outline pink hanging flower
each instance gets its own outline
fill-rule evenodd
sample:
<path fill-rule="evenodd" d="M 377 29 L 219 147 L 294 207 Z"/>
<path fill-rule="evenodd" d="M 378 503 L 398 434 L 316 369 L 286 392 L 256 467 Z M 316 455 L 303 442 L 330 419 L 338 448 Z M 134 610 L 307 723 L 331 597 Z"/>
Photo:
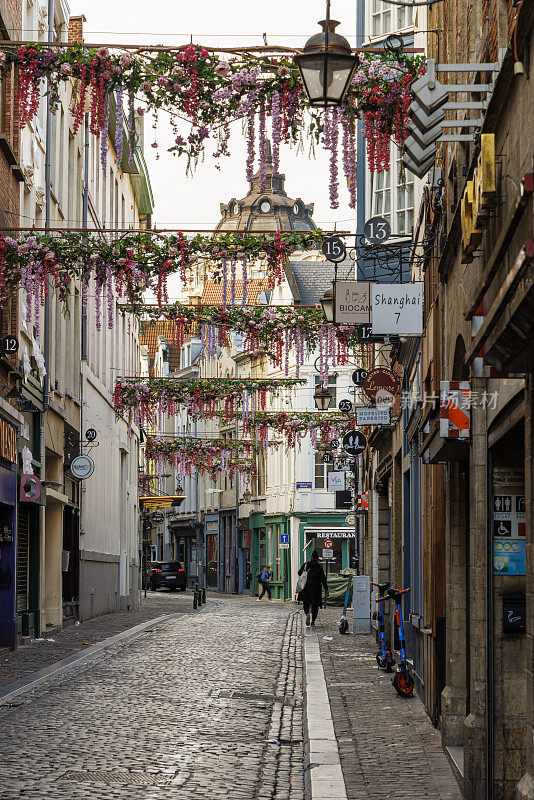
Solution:
<path fill-rule="evenodd" d="M 214 70 L 215 73 L 218 77 L 225 78 L 230 74 L 231 68 L 228 62 L 221 61 L 217 65 Z"/>

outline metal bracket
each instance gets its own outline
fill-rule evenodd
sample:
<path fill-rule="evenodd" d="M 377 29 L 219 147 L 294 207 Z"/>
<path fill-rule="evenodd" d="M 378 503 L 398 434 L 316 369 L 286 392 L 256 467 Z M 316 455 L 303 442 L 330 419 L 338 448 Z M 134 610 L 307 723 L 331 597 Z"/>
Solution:
<path fill-rule="evenodd" d="M 467 72 L 490 71 L 498 72 L 500 68 L 499 62 L 493 63 L 463 63 L 451 64 L 445 63 L 441 64 L 437 64 L 435 68 L 437 72 Z"/>

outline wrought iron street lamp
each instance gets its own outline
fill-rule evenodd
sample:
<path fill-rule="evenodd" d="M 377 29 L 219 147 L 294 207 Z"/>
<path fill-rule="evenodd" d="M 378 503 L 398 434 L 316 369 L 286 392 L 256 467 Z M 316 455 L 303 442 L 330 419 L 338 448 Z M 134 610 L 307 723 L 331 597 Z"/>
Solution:
<path fill-rule="evenodd" d="M 317 409 L 321 411 L 326 411 L 329 407 L 332 400 L 332 396 L 328 388 L 319 384 L 316 389 L 314 395 L 314 399 Z"/>
<path fill-rule="evenodd" d="M 314 35 L 306 42 L 302 54 L 295 56 L 295 61 L 297 65 L 310 103 L 312 107 L 333 107 L 341 105 L 349 88 L 357 63 L 357 57 L 353 55 L 348 41 L 334 31 L 339 22 L 330 19 L 330 0 L 327 0 L 326 19 L 318 23 L 324 28 L 322 32 Z"/>

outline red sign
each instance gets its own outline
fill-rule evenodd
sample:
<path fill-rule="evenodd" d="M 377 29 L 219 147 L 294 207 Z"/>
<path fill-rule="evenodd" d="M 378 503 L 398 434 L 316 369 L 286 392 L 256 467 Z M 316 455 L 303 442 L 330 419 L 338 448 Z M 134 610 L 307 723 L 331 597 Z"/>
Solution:
<path fill-rule="evenodd" d="M 326 549 L 332 549 L 333 547 L 333 541 L 330 539 L 327 539 L 323 540 L 323 548 Z"/>

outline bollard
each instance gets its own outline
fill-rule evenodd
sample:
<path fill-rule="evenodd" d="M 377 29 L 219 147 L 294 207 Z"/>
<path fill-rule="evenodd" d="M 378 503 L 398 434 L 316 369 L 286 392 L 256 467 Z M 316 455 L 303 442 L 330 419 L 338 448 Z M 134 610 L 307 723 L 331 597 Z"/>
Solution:
<path fill-rule="evenodd" d="M 202 592 L 202 601 L 205 605 L 206 601 L 206 591 L 205 587 L 203 587 Z"/>
<path fill-rule="evenodd" d="M 198 605 L 197 597 L 197 593 L 195 589 L 194 591 L 193 596 L 193 609 L 197 609 Z"/>

